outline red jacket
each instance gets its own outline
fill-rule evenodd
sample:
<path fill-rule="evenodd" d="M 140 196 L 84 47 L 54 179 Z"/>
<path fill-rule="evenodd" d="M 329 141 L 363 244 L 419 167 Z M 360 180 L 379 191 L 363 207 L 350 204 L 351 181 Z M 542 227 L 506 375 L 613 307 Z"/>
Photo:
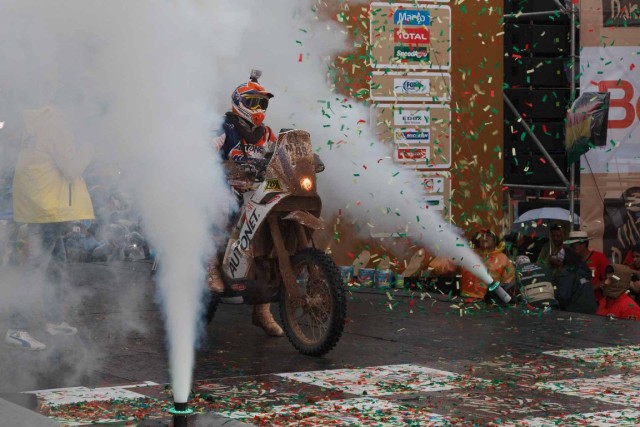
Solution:
<path fill-rule="evenodd" d="M 624 293 L 615 299 L 601 298 L 598 303 L 598 308 L 596 312 L 597 315 L 607 316 L 611 315 L 618 318 L 640 320 L 640 307 L 628 294 Z"/>

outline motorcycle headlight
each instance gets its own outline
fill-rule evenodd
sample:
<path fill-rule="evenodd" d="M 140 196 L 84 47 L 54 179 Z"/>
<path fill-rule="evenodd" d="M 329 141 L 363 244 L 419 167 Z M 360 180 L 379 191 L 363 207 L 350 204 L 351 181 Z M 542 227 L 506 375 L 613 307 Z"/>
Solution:
<path fill-rule="evenodd" d="M 300 186 L 303 190 L 307 191 L 311 191 L 313 188 L 313 181 L 308 177 L 303 177 L 300 181 Z"/>

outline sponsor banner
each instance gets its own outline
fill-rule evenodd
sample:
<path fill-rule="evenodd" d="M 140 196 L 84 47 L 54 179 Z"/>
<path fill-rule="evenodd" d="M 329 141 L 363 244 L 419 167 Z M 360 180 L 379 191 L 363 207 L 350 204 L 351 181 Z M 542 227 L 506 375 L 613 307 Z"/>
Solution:
<path fill-rule="evenodd" d="M 430 58 L 429 48 L 412 46 L 395 46 L 393 53 L 395 62 L 405 63 L 414 62 L 427 63 Z"/>
<path fill-rule="evenodd" d="M 603 11 L 602 21 L 604 27 L 621 27 L 640 26 L 640 0 L 602 0 L 602 13 Z"/>
<path fill-rule="evenodd" d="M 430 209 L 442 210 L 446 213 L 449 213 L 451 193 L 451 176 L 450 172 L 443 171 L 445 172 L 421 172 L 417 174 L 418 179 L 420 180 L 424 189 L 426 207 Z"/>
<path fill-rule="evenodd" d="M 282 187 L 278 179 L 267 179 L 266 181 L 265 190 L 270 191 L 282 191 Z"/>
<path fill-rule="evenodd" d="M 378 101 L 395 101 L 399 100 L 410 101 L 441 102 L 450 100 L 451 86 L 451 76 L 447 73 L 418 72 L 382 71 L 373 71 L 370 83 L 370 95 L 373 100 Z"/>
<path fill-rule="evenodd" d="M 640 18 L 640 0 L 581 0 L 579 5 L 580 21 L 580 47 L 600 47 L 604 45 L 617 47 L 626 46 L 640 46 L 639 22 Z"/>
<path fill-rule="evenodd" d="M 394 42 L 397 43 L 413 45 L 421 45 L 430 43 L 430 34 L 428 28 L 396 28 L 394 31 Z"/>
<path fill-rule="evenodd" d="M 394 24 L 400 26 L 426 26 L 430 25 L 430 14 L 428 10 L 407 10 L 399 9 L 394 12 Z"/>
<path fill-rule="evenodd" d="M 401 109 L 394 111 L 394 126 L 429 126 L 429 119 L 430 115 L 429 111 L 425 110 L 405 109 Z"/>
<path fill-rule="evenodd" d="M 423 185 L 425 192 L 430 193 L 442 193 L 444 189 L 444 178 L 440 177 L 430 177 L 422 179 Z"/>
<path fill-rule="evenodd" d="M 582 72 L 580 80 L 581 85 L 580 92 L 610 92 L 607 140 L 608 144 L 603 147 L 592 148 L 586 155 L 589 162 L 583 162 L 582 166 L 584 173 L 635 173 L 640 171 L 640 76 L 636 67 L 640 65 L 637 61 L 640 47 L 621 47 L 614 46 L 603 48 L 586 47 L 581 50 L 580 59 Z M 638 43 L 640 43 L 640 28 L 638 34 Z"/>
<path fill-rule="evenodd" d="M 402 94 L 428 94 L 430 91 L 430 80 L 428 79 L 394 78 L 394 92 Z"/>
<path fill-rule="evenodd" d="M 427 126 L 422 128 L 406 129 L 394 129 L 393 135 L 394 143 L 400 145 L 413 145 L 420 144 L 424 145 L 430 143 L 430 130 Z"/>
<path fill-rule="evenodd" d="M 370 21 L 370 40 L 375 40 L 371 50 L 370 63 L 373 68 L 425 69 L 448 70 L 451 65 L 451 9 L 448 5 L 436 4 L 374 2 L 371 6 Z"/>
<path fill-rule="evenodd" d="M 583 228 L 587 229 L 593 238 L 590 242 L 592 248 L 603 251 L 614 263 L 623 260 L 634 243 L 640 241 L 638 226 L 640 222 L 640 112 L 640 79 L 638 57 L 640 49 L 640 28 L 638 24 L 640 5 L 639 0 L 581 0 L 580 5 L 581 34 L 580 67 L 580 92 L 610 92 L 610 101 L 606 146 L 593 148 L 582 157 L 581 166 L 579 205 Z"/>
<path fill-rule="evenodd" d="M 440 210 L 444 210 L 445 208 L 445 204 L 444 197 L 442 196 L 427 196 L 425 199 L 427 209 Z"/>
<path fill-rule="evenodd" d="M 397 147 L 395 150 L 394 160 L 401 162 L 417 162 L 427 164 L 429 160 L 430 154 L 430 147 Z"/>
<path fill-rule="evenodd" d="M 377 103 L 371 106 L 371 123 L 376 123 L 375 130 L 376 134 L 381 141 L 388 142 L 393 147 L 395 160 L 402 163 L 410 163 L 419 169 L 443 169 L 451 167 L 451 112 L 448 104 L 387 104 Z"/>

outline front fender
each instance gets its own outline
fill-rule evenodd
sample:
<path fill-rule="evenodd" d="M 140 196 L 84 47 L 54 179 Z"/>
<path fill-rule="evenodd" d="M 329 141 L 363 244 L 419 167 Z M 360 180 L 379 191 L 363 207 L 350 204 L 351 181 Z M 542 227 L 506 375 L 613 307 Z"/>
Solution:
<path fill-rule="evenodd" d="M 296 221 L 302 225 L 315 230 L 323 230 L 325 227 L 324 223 L 321 219 L 316 217 L 308 212 L 299 210 L 297 211 L 293 211 L 287 215 L 283 217 L 283 220 L 289 220 Z"/>

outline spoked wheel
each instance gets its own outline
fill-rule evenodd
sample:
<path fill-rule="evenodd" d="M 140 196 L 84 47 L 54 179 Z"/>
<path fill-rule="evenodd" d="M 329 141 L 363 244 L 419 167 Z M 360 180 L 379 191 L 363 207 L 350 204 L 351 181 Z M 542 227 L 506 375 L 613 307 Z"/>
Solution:
<path fill-rule="evenodd" d="M 346 317 L 346 289 L 342 282 L 338 268 L 330 257 L 320 250 L 313 248 L 306 248 L 292 257 L 292 266 L 298 288 L 302 297 L 299 301 L 292 300 L 285 290 L 281 291 L 280 307 L 281 319 L 286 333 L 293 346 L 305 355 L 320 356 L 331 350 L 339 340 L 343 331 Z"/>

